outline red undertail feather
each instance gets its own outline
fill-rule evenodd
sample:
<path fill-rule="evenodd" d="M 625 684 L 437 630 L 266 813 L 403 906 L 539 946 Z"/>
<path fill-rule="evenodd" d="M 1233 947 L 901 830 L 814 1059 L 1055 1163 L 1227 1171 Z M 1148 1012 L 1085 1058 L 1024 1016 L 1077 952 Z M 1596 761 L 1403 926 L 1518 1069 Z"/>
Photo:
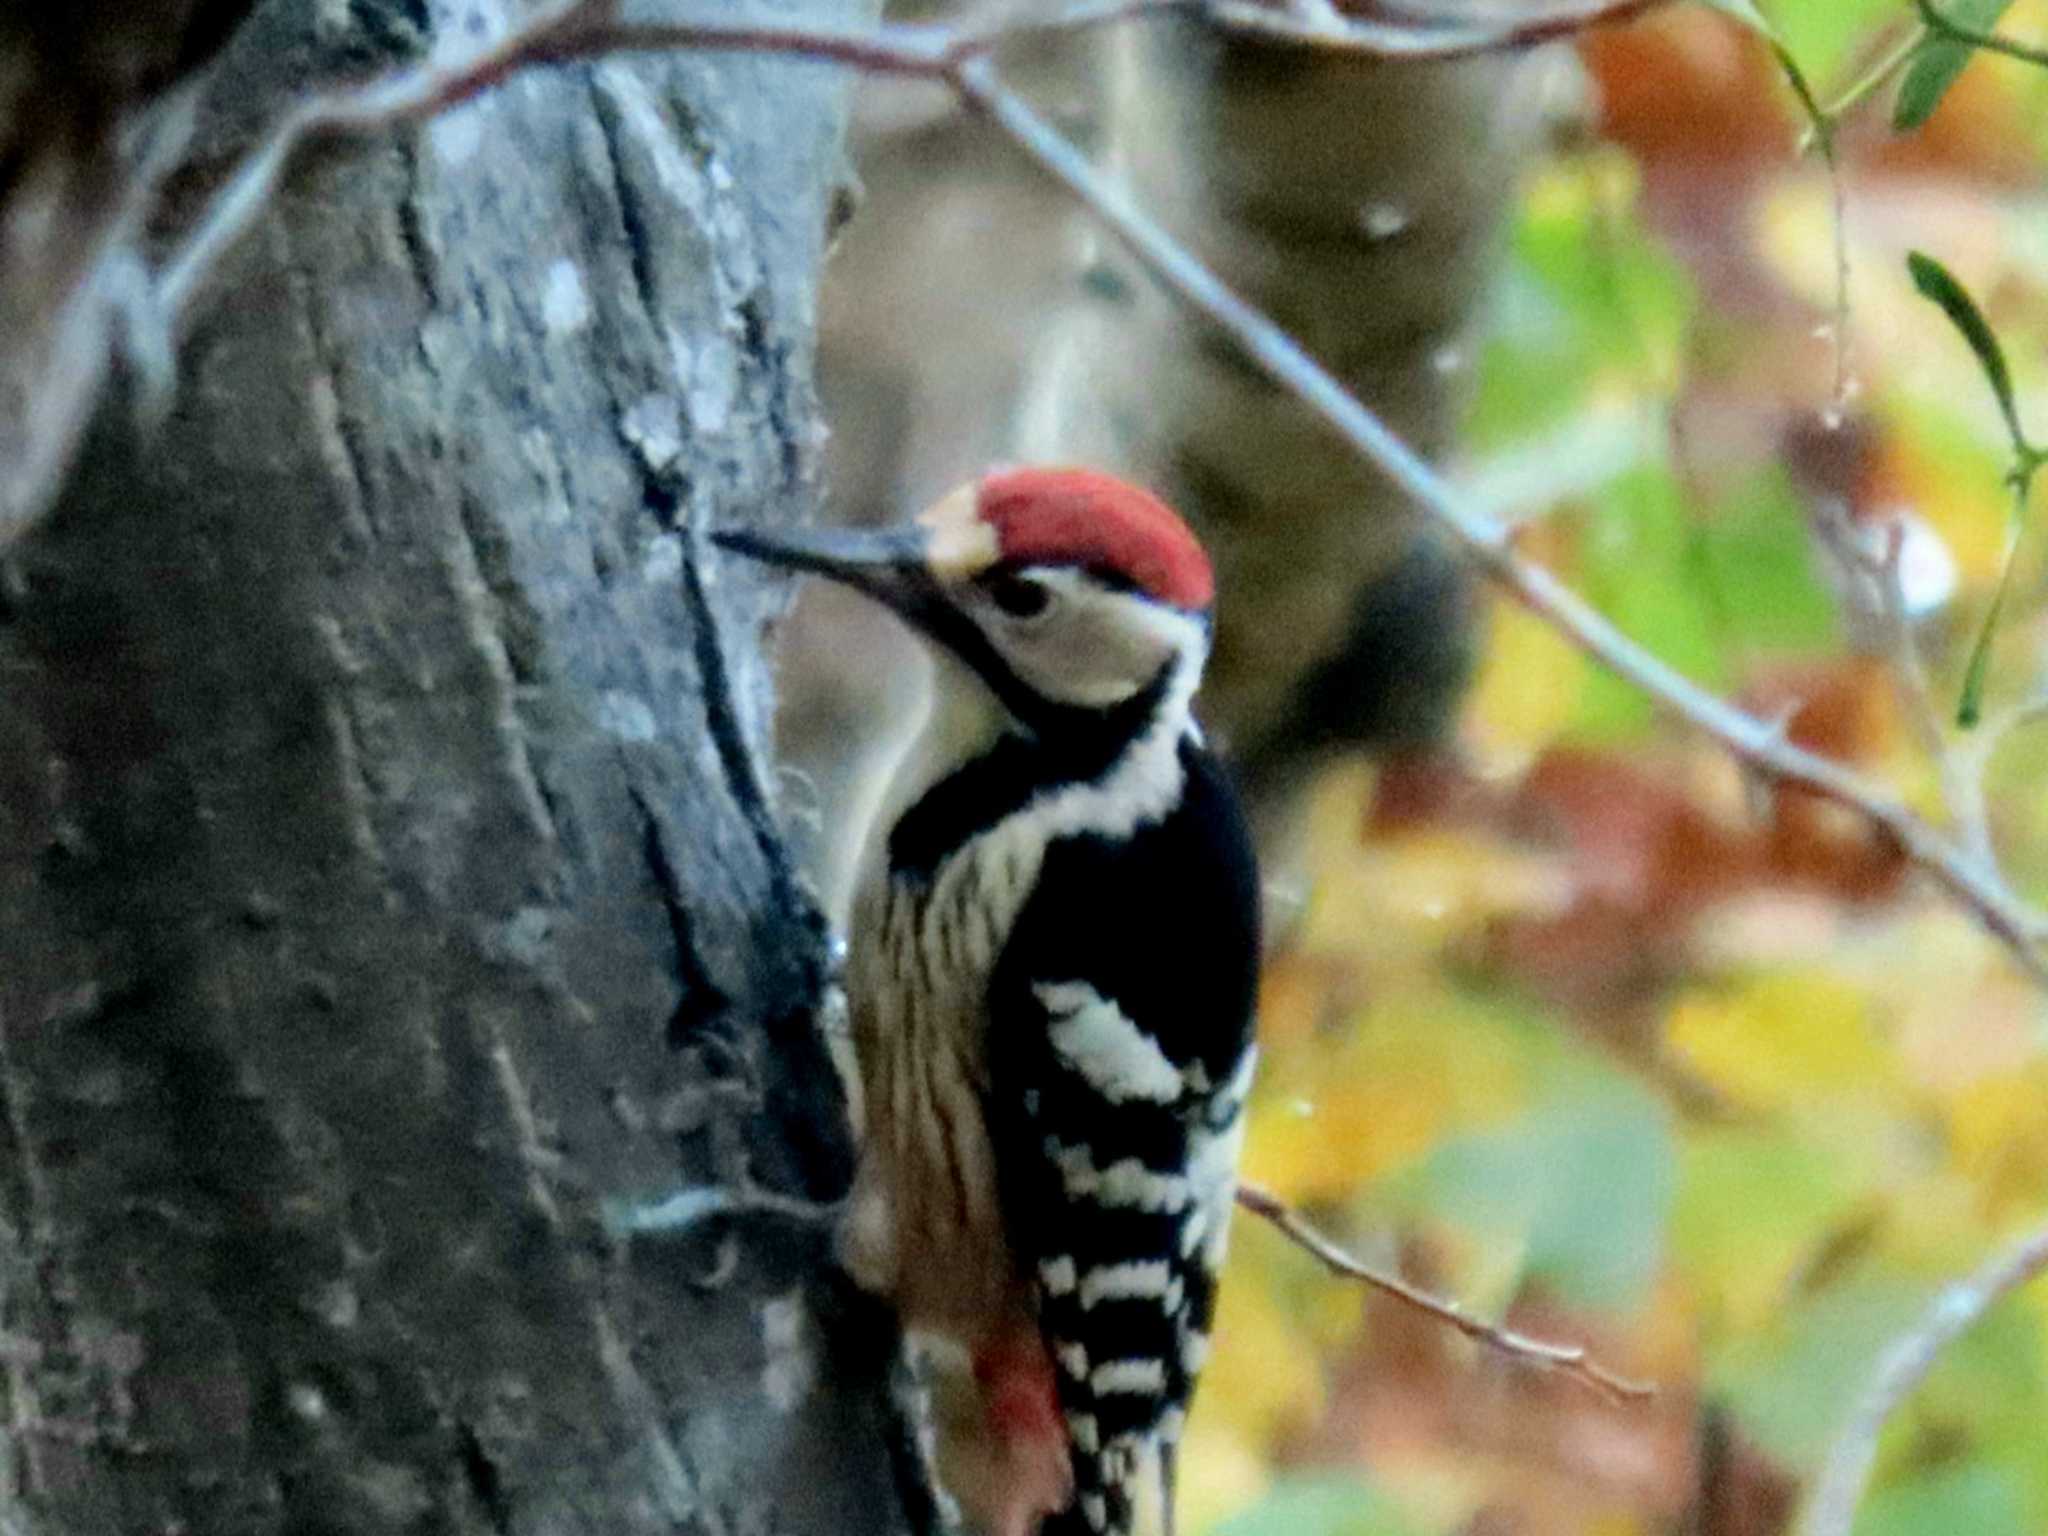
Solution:
<path fill-rule="evenodd" d="M 995 1451 L 994 1480 L 998 1488 L 988 1520 L 992 1536 L 1034 1536 L 1044 1516 L 1065 1507 L 1072 1497 L 1072 1475 L 1065 1427 L 1051 1360 L 1035 1332 L 992 1341 L 974 1355 L 973 1372 Z"/>

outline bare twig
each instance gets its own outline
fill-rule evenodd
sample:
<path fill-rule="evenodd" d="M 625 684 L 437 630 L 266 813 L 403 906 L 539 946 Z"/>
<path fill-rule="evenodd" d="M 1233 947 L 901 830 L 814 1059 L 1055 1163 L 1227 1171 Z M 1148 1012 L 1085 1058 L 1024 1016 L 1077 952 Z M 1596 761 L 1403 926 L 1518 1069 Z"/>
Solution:
<path fill-rule="evenodd" d="M 1893 520 L 1886 530 L 1882 556 L 1867 562 L 1875 591 L 1874 609 L 1881 626 L 1883 642 L 1901 691 L 1905 712 L 1925 752 L 1947 772 L 1950 765 L 1945 734 L 1907 608 L 1902 575 L 1906 528 L 1902 521 Z"/>
<path fill-rule="evenodd" d="M 1328 10 L 1329 19 L 1316 19 L 1303 8 L 1255 3 L 1250 0 L 1163 0 L 1158 9 L 1187 11 L 1227 30 L 1394 59 L 1444 59 L 1526 49 L 1575 36 L 1593 28 L 1630 22 L 1661 7 L 1669 0 L 1600 0 L 1491 24 L 1463 23 L 1407 26 L 1369 23 Z"/>
<path fill-rule="evenodd" d="M 1998 1302 L 2048 1268 L 2048 1228 L 2041 1229 L 1997 1255 L 1972 1274 L 1943 1288 L 1913 1327 L 1891 1343 L 1860 1401 L 1832 1446 L 1809 1499 L 1800 1536 L 1848 1536 L 1875 1458 L 1879 1437 L 1887 1421 L 1922 1382 L 1944 1349 L 1975 1325 Z"/>
<path fill-rule="evenodd" d="M 1529 48 L 1597 26 L 1630 20 L 1670 0 L 1598 0 L 1493 25 L 1393 26 L 1340 18 L 1332 21 L 1244 0 L 1078 0 L 1038 16 L 958 29 L 905 25 L 853 32 L 810 26 L 711 19 L 670 23 L 634 23 L 617 20 L 615 0 L 565 0 L 458 64 L 416 66 L 311 98 L 288 113 L 232 174 L 161 274 L 156 305 L 175 331 L 207 275 L 261 214 L 295 154 L 309 142 L 367 134 L 419 121 L 468 101 L 526 67 L 642 52 L 711 51 L 780 54 L 840 64 L 866 72 L 956 82 L 962 67 L 1021 37 L 1092 29 L 1119 22 L 1187 14 L 1224 30 L 1381 58 L 1440 59 Z"/>
<path fill-rule="evenodd" d="M 539 14 L 467 59 L 452 65 L 419 65 L 391 72 L 366 84 L 333 90 L 305 101 L 284 116 L 229 177 L 176 255 L 165 264 L 158 288 L 160 307 L 176 323 L 222 255 L 243 235 L 268 203 L 294 154 L 311 142 L 387 131 L 391 127 L 423 121 L 481 95 L 524 68 L 639 52 L 728 51 L 794 55 L 877 73 L 943 79 L 959 57 L 994 46 L 996 35 L 963 37 L 927 28 L 902 27 L 863 32 L 725 21 L 635 25 L 615 20 L 615 0 L 572 0 Z M 1156 4 L 1161 0 L 1123 0 L 1116 5 L 1075 6 L 1070 24 L 1081 27 Z"/>
<path fill-rule="evenodd" d="M 605 1226 L 615 1235 L 659 1234 L 673 1236 L 689 1232 L 716 1218 L 767 1218 L 825 1229 L 841 1214 L 838 1204 L 815 1202 L 758 1187 L 744 1180 L 739 1188 L 722 1185 L 689 1186 L 650 1204 L 612 1198 L 604 1202 Z"/>
<path fill-rule="evenodd" d="M 1898 73 L 1917 53 L 1929 34 L 1924 27 L 1916 26 L 1911 28 L 1867 70 L 1822 107 L 1819 116 L 1831 131 L 1847 113 L 1860 105 Z M 1798 152 L 1803 155 L 1812 145 L 1821 130 L 1821 123 L 1810 123 L 1798 143 Z"/>
<path fill-rule="evenodd" d="M 2000 732 L 1981 729 L 1960 741 L 1949 734 L 1936 701 L 1906 603 L 1902 573 L 1906 526 L 1895 519 L 1884 526 L 1881 552 L 1871 550 L 1871 530 L 1856 523 L 1843 503 L 1828 497 L 1815 518 L 1815 529 L 1834 557 L 1846 583 L 1848 599 L 1872 630 L 1888 667 L 1902 713 L 1922 752 L 1935 770 L 1960 849 L 1987 868 L 1997 867 L 1983 787 L 1983 768 Z"/>
<path fill-rule="evenodd" d="M 2041 690 L 1987 720 L 1972 734 L 1994 745 L 2012 730 L 2036 723 L 2048 715 L 2048 690 Z"/>
<path fill-rule="evenodd" d="M 1847 193 L 1836 150 L 1836 119 L 1819 102 L 1796 59 L 1783 44 L 1772 37 L 1769 47 L 1809 123 L 1801 144 L 1802 153 L 1809 144 L 1819 149 L 1830 190 L 1835 289 L 1830 326 L 1832 334 L 1833 382 L 1827 418 L 1839 426 L 1850 405 L 1853 389 L 1849 371 L 1850 263 L 1847 234 Z"/>
<path fill-rule="evenodd" d="M 1238 1186 L 1237 1201 L 1242 1208 L 1262 1218 L 1336 1274 L 1358 1280 L 1452 1328 L 1479 1343 L 1527 1365 L 1568 1375 L 1614 1402 L 1646 1401 L 1655 1395 L 1655 1387 L 1616 1375 L 1593 1360 L 1583 1346 L 1551 1343 L 1473 1317 L 1456 1302 L 1439 1297 L 1364 1263 L 1332 1242 L 1267 1189 L 1247 1183 Z"/>
<path fill-rule="evenodd" d="M 1884 555 L 1875 572 L 1882 633 L 1906 715 L 1937 775 L 1961 848 L 1986 868 L 1998 867 L 1984 792 L 1984 761 L 1972 756 L 1952 741 L 1935 700 L 1906 605 L 1902 573 L 1906 525 L 1894 521 L 1889 531 Z"/>
<path fill-rule="evenodd" d="M 2048 967 L 2038 947 L 2048 926 L 1998 875 L 1916 816 L 1896 796 L 1838 763 L 1793 745 L 1779 728 L 1729 704 L 1638 645 L 1546 569 L 1517 554 L 1508 529 L 1459 492 L 1268 318 L 1239 298 L 1054 132 L 977 58 L 958 68 L 955 81 L 1048 173 L 1069 187 L 1169 289 L 1228 333 L 1260 369 L 1301 400 L 1401 488 L 1455 540 L 1489 577 L 1608 670 L 1639 687 L 1669 711 L 1706 732 L 1767 781 L 1818 795 L 1859 813 L 1976 915 L 2032 978 L 2048 987 Z"/>

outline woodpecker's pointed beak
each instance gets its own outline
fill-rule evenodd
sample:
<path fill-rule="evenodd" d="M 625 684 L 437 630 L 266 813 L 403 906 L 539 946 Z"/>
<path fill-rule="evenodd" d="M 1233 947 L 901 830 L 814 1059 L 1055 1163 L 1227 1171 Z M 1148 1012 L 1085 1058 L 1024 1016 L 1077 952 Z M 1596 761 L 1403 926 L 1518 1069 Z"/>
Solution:
<path fill-rule="evenodd" d="M 847 585 L 909 617 L 936 597 L 936 584 L 929 563 L 930 534 L 925 528 L 915 525 L 881 530 L 830 528 L 760 530 L 751 528 L 714 530 L 709 536 L 719 547 L 760 561 L 819 576 Z"/>
<path fill-rule="evenodd" d="M 945 589 L 975 577 L 995 564 L 999 554 L 996 533 L 978 516 L 978 484 L 971 482 L 949 493 L 909 524 L 882 529 L 811 528 L 789 530 L 730 529 L 713 531 L 711 538 L 723 548 L 762 561 L 825 577 L 849 586 L 886 605 L 916 625 L 937 632 L 941 612 L 951 608 Z"/>

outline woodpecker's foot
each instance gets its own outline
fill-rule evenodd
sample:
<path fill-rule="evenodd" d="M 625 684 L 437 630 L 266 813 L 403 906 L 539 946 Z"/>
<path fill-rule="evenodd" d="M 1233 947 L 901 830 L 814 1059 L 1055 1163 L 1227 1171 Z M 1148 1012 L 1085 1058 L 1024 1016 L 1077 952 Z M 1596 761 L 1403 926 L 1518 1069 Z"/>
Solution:
<path fill-rule="evenodd" d="M 939 1479 L 933 1418 L 929 1390 L 904 1350 L 899 1349 L 890 1380 L 891 1421 L 888 1428 L 890 1460 L 908 1527 L 917 1536 L 957 1536 L 961 1529 L 961 1510 Z"/>
<path fill-rule="evenodd" d="M 653 1234 L 672 1236 L 685 1234 L 718 1218 L 783 1221 L 816 1228 L 830 1228 L 838 1222 L 843 1206 L 838 1202 L 815 1202 L 751 1187 L 693 1186 L 651 1203 L 615 1199 L 604 1202 L 605 1225 L 617 1237 Z"/>

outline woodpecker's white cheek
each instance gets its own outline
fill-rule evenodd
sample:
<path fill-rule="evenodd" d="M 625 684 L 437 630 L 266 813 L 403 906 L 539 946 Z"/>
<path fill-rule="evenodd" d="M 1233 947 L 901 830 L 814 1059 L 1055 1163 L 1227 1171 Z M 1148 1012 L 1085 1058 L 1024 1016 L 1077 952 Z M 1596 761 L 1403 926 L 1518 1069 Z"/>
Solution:
<path fill-rule="evenodd" d="M 1206 649 L 1206 633 L 1196 619 L 1130 594 L 1097 586 L 1072 573 L 1061 573 L 1067 579 L 1057 608 L 1041 620 L 1020 622 L 997 619 L 988 625 L 991 641 L 1016 673 L 1034 691 L 1059 703 L 1102 709 L 1124 701 L 1152 682 L 1169 660 L 1182 655 L 1195 657 L 1196 669 Z"/>

